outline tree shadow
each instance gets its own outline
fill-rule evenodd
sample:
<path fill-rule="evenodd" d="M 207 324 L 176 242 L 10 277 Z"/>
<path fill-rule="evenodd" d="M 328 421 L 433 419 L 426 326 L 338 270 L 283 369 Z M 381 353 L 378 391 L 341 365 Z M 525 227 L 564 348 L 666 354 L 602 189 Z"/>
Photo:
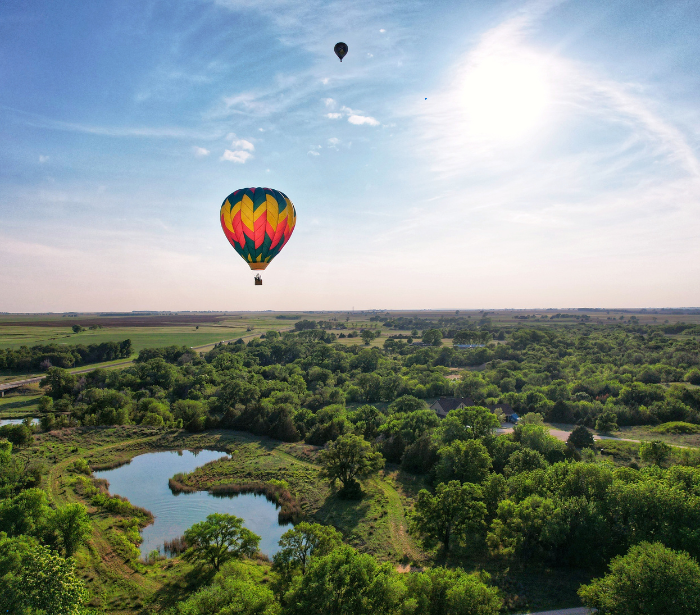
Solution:
<path fill-rule="evenodd" d="M 183 574 L 169 576 L 162 588 L 155 592 L 152 601 L 164 608 L 170 608 L 185 600 L 200 588 L 211 583 L 216 573 L 210 566 L 204 566 L 198 564 Z"/>
<path fill-rule="evenodd" d="M 351 534 L 366 516 L 370 509 L 372 496 L 364 488 L 360 499 L 343 499 L 337 486 L 334 486 L 326 498 L 321 506 L 314 515 L 318 519 L 324 523 L 333 525 L 339 529 L 345 534 Z"/>

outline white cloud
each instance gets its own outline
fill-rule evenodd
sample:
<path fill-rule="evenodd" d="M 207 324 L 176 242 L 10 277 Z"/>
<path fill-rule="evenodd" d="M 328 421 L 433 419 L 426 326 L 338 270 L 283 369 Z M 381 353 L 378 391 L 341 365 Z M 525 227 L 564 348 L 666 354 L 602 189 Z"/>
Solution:
<path fill-rule="evenodd" d="M 311 150 L 309 152 L 308 150 L 308 155 L 314 156 L 318 156 L 320 155 L 319 152 Z"/>
<path fill-rule="evenodd" d="M 232 151 L 227 149 L 224 153 L 220 159 L 221 160 L 231 161 L 231 162 L 243 164 L 252 156 L 248 151 L 240 150 Z"/>
<path fill-rule="evenodd" d="M 368 52 L 367 55 L 368 58 L 370 58 L 374 57 L 373 54 Z"/>
<path fill-rule="evenodd" d="M 336 107 L 336 101 L 332 98 L 324 98 L 322 100 L 327 108 L 332 109 Z"/>
<path fill-rule="evenodd" d="M 40 163 L 44 163 L 48 161 L 49 160 L 49 156 L 41 155 L 39 157 L 39 161 Z"/>
<path fill-rule="evenodd" d="M 328 113 L 327 115 L 326 113 L 326 117 L 330 119 L 338 119 L 342 117 L 342 114 L 340 113 Z"/>
<path fill-rule="evenodd" d="M 337 146 L 338 146 L 340 142 L 340 139 L 335 137 L 327 139 L 328 146 L 329 148 L 338 150 Z"/>
<path fill-rule="evenodd" d="M 355 125 L 362 125 L 367 124 L 371 126 L 377 126 L 381 123 L 374 118 L 369 116 L 353 115 L 348 117 L 348 122 Z"/>
<path fill-rule="evenodd" d="M 232 145 L 233 148 L 245 150 L 253 152 L 255 148 L 252 142 L 242 139 L 236 139 L 238 140 L 233 140 Z"/>
<path fill-rule="evenodd" d="M 194 146 L 193 148 L 195 157 L 204 157 L 209 155 L 211 151 L 204 148 L 196 146 Z"/>
<path fill-rule="evenodd" d="M 379 30 L 380 33 L 385 33 L 386 31 L 386 30 L 382 28 L 382 29 Z"/>

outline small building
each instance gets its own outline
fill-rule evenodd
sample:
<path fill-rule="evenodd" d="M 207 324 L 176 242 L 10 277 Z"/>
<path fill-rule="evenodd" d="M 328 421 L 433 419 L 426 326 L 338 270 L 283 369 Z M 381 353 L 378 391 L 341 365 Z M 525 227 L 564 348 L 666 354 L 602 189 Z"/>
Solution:
<path fill-rule="evenodd" d="M 490 411 L 495 413 L 498 409 L 504 416 L 505 422 L 516 424 L 519 418 L 519 417 L 510 404 L 506 403 L 501 404 L 487 406 Z"/>
<path fill-rule="evenodd" d="M 434 410 L 439 418 L 445 418 L 450 411 L 465 407 L 479 405 L 471 398 L 444 397 L 439 399 L 430 405 L 430 409 Z M 499 411 L 503 414 L 505 422 L 516 424 L 519 418 L 510 404 L 506 403 L 492 405 L 486 406 L 492 413 Z"/>
<path fill-rule="evenodd" d="M 464 407 L 474 406 L 475 402 L 470 398 L 449 398 L 441 398 L 434 402 L 430 407 L 430 409 L 434 410 L 439 418 L 445 418 L 450 411 L 453 410 Z"/>

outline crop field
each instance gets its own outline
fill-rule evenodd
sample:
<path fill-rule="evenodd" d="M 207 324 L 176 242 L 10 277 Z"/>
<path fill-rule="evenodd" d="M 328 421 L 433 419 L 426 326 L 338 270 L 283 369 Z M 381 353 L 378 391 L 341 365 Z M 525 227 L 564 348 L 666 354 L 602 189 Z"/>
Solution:
<path fill-rule="evenodd" d="M 488 318 L 495 323 L 524 325 L 577 324 L 584 322 L 611 324 L 619 322 L 620 317 L 628 320 L 633 316 L 642 324 L 655 324 L 681 322 L 700 325 L 700 314 L 619 310 L 585 312 L 581 311 L 524 310 L 458 311 L 388 311 L 301 313 L 296 314 L 268 313 L 198 313 L 134 314 L 22 315 L 0 314 L 0 348 L 15 348 L 40 344 L 90 344 L 131 339 L 135 353 L 144 348 L 172 345 L 204 346 L 247 335 L 292 328 L 298 319 L 337 320 L 338 325 L 345 325 L 350 331 L 365 328 L 382 331 L 381 322 L 371 322 L 369 318 L 379 315 L 389 317 L 448 319 L 457 316 L 478 320 Z M 380 347 L 387 335 L 410 334 L 409 330 L 391 329 L 369 344 Z M 347 338 L 337 340 L 345 345 L 364 344 L 359 337 Z M 76 324 L 86 328 L 82 333 L 73 333 L 71 327 Z"/>

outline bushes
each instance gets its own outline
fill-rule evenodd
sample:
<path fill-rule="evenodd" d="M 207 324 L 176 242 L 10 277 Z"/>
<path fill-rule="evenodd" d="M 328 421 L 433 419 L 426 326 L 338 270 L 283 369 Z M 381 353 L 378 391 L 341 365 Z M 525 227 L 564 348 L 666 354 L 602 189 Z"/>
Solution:
<path fill-rule="evenodd" d="M 664 434 L 691 434 L 700 433 L 700 425 L 679 421 L 674 422 L 669 422 L 658 426 L 652 429 L 653 432 Z"/>

